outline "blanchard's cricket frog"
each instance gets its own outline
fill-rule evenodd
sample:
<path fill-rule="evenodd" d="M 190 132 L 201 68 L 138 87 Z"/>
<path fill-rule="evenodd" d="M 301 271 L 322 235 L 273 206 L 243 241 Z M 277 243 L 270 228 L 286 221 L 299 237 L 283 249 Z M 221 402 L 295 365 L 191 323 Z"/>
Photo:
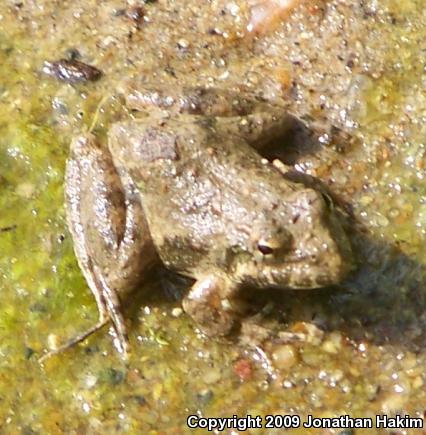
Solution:
<path fill-rule="evenodd" d="M 245 286 L 258 288 L 309 289 L 335 284 L 342 280 L 351 268 L 352 257 L 350 245 L 334 210 L 319 191 L 288 179 L 272 164 L 260 156 L 257 150 L 286 133 L 292 118 L 281 108 L 249 95 L 243 96 L 215 89 L 192 88 L 180 90 L 129 92 L 126 103 L 134 109 L 158 106 L 163 112 L 112 124 L 106 144 L 101 143 L 91 134 L 75 138 L 72 143 L 66 171 L 66 201 L 68 221 L 80 267 L 96 299 L 100 314 L 99 326 L 111 319 L 123 351 L 127 348 L 126 328 L 121 307 L 129 301 L 128 294 L 140 281 L 152 265 L 161 262 L 165 267 L 196 280 L 183 301 L 183 308 L 207 334 L 225 334 L 232 328 L 238 306 L 236 293 Z"/>

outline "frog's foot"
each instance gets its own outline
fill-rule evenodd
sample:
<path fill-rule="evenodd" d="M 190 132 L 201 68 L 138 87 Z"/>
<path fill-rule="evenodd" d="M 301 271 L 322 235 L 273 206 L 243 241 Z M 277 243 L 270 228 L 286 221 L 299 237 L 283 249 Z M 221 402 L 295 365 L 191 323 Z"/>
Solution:
<path fill-rule="evenodd" d="M 130 82 L 125 87 L 123 90 L 126 96 L 126 105 L 129 109 L 141 111 L 150 110 L 154 108 L 162 109 L 174 114 L 184 114 L 208 116 L 222 117 L 235 116 L 244 116 L 256 112 L 262 112 L 271 110 L 271 105 L 262 97 L 247 91 L 242 92 L 226 89 L 214 87 L 191 86 L 175 87 L 166 87 L 159 85 L 152 86 L 148 85 L 140 85 Z"/>
<path fill-rule="evenodd" d="M 111 320 L 118 340 L 116 344 L 117 350 L 126 358 L 127 358 L 129 347 L 129 342 L 126 324 L 122 312 L 121 303 L 117 292 L 110 288 L 102 274 L 99 274 L 99 279 L 102 289 L 102 293 L 108 312 L 109 317 Z M 101 314 L 100 322 L 102 322 L 102 312 Z"/>
<path fill-rule="evenodd" d="M 217 335 L 225 335 L 230 332 L 234 324 L 235 318 L 235 314 L 232 310 L 230 299 L 235 287 L 229 283 L 224 279 L 213 275 L 209 275 L 197 281 L 183 301 L 183 307 L 186 313 L 190 315 L 199 326 L 202 331 L 208 335 L 212 336 Z"/>
<path fill-rule="evenodd" d="M 95 266 L 92 274 L 86 271 L 85 275 L 89 277 L 88 282 L 90 282 L 91 288 L 97 288 L 95 293 L 99 314 L 99 319 L 96 324 L 84 332 L 76 336 L 57 348 L 51 350 L 38 359 L 41 364 L 47 359 L 53 356 L 69 349 L 82 342 L 87 338 L 95 333 L 111 321 L 115 332 L 117 336 L 116 346 L 118 351 L 127 359 L 129 348 L 129 343 L 125 321 L 123 317 L 119 298 L 116 292 L 111 290 L 101 275 L 97 275 Z"/>
<path fill-rule="evenodd" d="M 174 116 L 185 115 L 195 115 L 194 120 L 201 117 L 214 118 L 214 131 L 227 137 L 234 135 L 243 139 L 258 151 L 267 150 L 271 144 L 282 138 L 301 121 L 288 113 L 288 105 L 283 102 L 271 102 L 254 93 L 233 91 L 219 88 L 206 88 L 198 86 L 173 89 L 157 86 L 141 90 L 135 89 L 131 83 L 126 90 L 126 105 L 133 110 L 152 110 L 153 107 L 165 110 Z"/>

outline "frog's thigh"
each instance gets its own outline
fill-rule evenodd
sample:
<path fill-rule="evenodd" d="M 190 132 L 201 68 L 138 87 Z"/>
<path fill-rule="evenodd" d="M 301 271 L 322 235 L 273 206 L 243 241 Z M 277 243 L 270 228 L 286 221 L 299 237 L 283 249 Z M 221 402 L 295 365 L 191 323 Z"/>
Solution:
<path fill-rule="evenodd" d="M 207 275 L 197 281 L 183 301 L 183 307 L 186 313 L 189 314 L 205 333 L 209 335 L 224 335 L 230 331 L 234 323 L 235 317 L 230 305 L 230 300 L 236 289 L 229 281 L 218 276 L 212 275 Z"/>
<path fill-rule="evenodd" d="M 71 145 L 71 152 L 66 164 L 65 181 L 65 196 L 66 214 L 69 231 L 72 235 L 74 250 L 80 268 L 85 278 L 87 283 L 95 298 L 97 305 L 101 322 L 108 318 L 108 311 L 103 293 L 98 282 L 94 272 L 94 265 L 88 250 L 87 241 L 87 233 L 82 221 L 82 199 L 85 182 L 87 175 L 83 169 L 85 161 L 80 158 L 80 154 L 84 148 L 91 149 L 92 136 L 82 136 L 74 139 Z"/>
<path fill-rule="evenodd" d="M 218 87 L 189 86 L 179 87 L 167 87 L 159 85 L 154 86 L 150 86 L 146 84 L 142 87 L 129 83 L 126 90 L 126 104 L 129 109 L 146 111 L 152 108 L 153 106 L 161 108 L 175 114 L 179 113 L 184 114 L 207 116 L 215 116 L 222 117 L 246 115 L 255 112 L 261 112 L 273 110 L 277 105 L 267 101 L 255 94 L 247 91 L 242 92 Z"/>
<path fill-rule="evenodd" d="M 247 107 L 250 109 L 259 102 L 253 95 L 234 92 L 227 89 L 217 88 L 207 88 L 199 86 L 191 87 L 170 87 L 158 86 L 150 87 L 145 85 L 141 91 L 130 84 L 126 94 L 126 104 L 128 108 L 135 110 L 148 110 L 153 106 L 162 108 L 174 113 L 183 113 L 196 115 L 219 116 L 229 116 L 241 114 L 242 112 L 246 113 Z"/>

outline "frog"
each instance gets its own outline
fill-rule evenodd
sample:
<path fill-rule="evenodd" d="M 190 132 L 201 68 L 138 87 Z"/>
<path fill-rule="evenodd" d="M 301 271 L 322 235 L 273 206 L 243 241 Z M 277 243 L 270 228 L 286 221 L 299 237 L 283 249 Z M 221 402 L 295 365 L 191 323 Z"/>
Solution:
<path fill-rule="evenodd" d="M 288 133 L 294 119 L 285 106 L 270 102 L 256 95 L 217 88 L 157 87 L 127 90 L 125 101 L 133 116 L 114 122 L 108 129 L 106 140 L 102 141 L 91 132 L 77 136 L 72 141 L 66 166 L 65 185 L 66 216 L 79 266 L 95 298 L 99 314 L 98 324 L 74 340 L 78 342 L 111 321 L 119 352 L 126 356 L 130 350 L 124 309 L 131 299 L 131 294 L 154 267 L 159 265 L 182 276 L 192 279 L 193 283 L 182 301 L 183 311 L 189 315 L 201 331 L 209 336 L 228 335 L 238 323 L 239 308 L 238 295 L 249 287 L 260 292 L 270 288 L 291 289 L 315 289 L 339 284 L 353 268 L 353 255 L 349 238 L 332 204 L 321 190 L 286 177 L 286 170 L 263 157 L 261 151 Z"/>

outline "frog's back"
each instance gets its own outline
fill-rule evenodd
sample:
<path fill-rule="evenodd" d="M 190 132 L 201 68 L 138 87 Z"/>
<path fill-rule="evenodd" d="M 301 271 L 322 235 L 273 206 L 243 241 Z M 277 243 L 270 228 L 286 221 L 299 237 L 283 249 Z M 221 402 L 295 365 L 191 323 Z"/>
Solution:
<path fill-rule="evenodd" d="M 153 239 L 165 264 L 181 271 L 192 267 L 198 263 L 208 261 L 225 261 L 227 248 L 246 245 L 255 225 L 267 220 L 273 222 L 275 216 L 282 216 L 291 212 L 284 202 L 299 189 L 295 184 L 284 180 L 281 174 L 240 138 L 236 136 L 226 137 L 215 134 L 215 128 L 207 123 L 215 118 L 204 118 L 199 122 L 194 122 L 192 116 L 190 122 L 185 122 L 188 118 L 184 116 L 180 119 L 163 121 L 155 126 L 135 122 L 118 124 L 112 131 L 111 144 L 116 150 L 113 155 L 126 164 L 132 178 L 138 186 Z"/>

